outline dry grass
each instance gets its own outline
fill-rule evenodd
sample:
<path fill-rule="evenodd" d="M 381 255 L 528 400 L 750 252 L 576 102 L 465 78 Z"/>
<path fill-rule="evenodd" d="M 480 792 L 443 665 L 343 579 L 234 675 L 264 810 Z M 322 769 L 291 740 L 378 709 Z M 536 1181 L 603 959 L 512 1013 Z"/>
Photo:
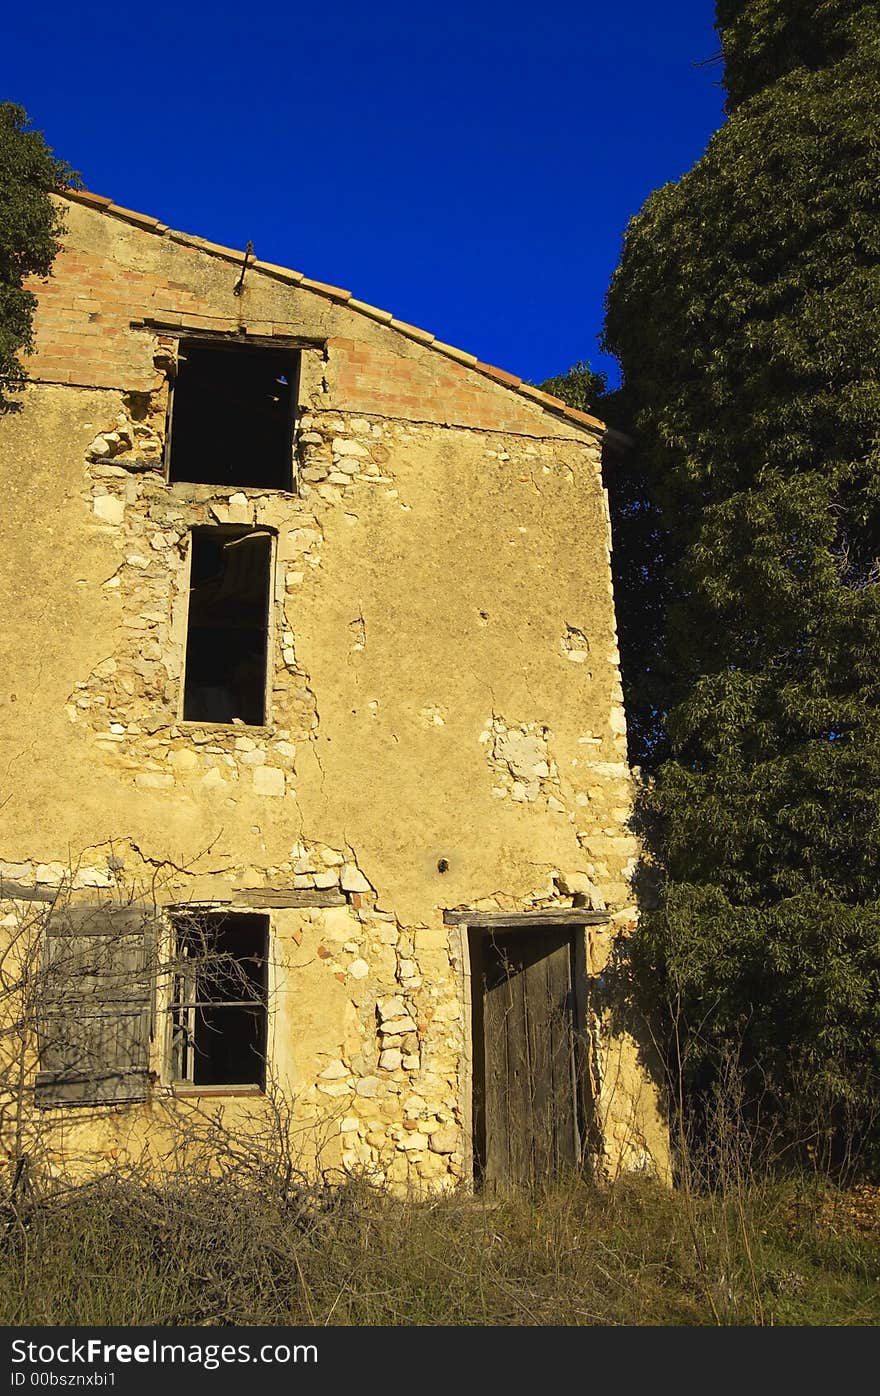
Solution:
<path fill-rule="evenodd" d="M 790 1181 L 697 1196 L 630 1179 L 600 1191 L 576 1176 L 534 1197 L 515 1196 L 491 1202 L 461 1195 L 425 1202 L 395 1200 L 356 1181 L 332 1190 L 254 1188 L 235 1182 L 181 1183 L 158 1187 L 112 1178 L 7 1214 L 0 1250 L 0 1323 L 7 1325 L 553 1325 L 875 1324 L 880 1318 L 880 1246 L 876 1227 L 864 1226 L 864 1197 L 855 1211 L 827 1185 Z"/>

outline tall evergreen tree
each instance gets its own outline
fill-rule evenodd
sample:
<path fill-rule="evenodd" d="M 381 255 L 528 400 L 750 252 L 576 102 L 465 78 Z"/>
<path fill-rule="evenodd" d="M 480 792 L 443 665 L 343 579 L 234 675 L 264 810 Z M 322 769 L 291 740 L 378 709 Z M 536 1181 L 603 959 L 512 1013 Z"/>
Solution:
<path fill-rule="evenodd" d="M 41 133 L 30 128 L 25 110 L 17 104 L 3 101 L 0 105 L 0 412 L 15 406 L 15 395 L 24 386 L 26 375 L 20 355 L 33 350 L 32 321 L 37 299 L 23 284 L 28 276 L 48 277 L 64 225 L 61 211 L 49 196 L 78 179 L 72 170 L 52 153 Z"/>
<path fill-rule="evenodd" d="M 614 533 L 612 560 L 616 618 L 628 725 L 630 758 L 633 765 L 653 767 L 658 761 L 663 740 L 661 714 L 657 710 L 655 667 L 669 582 L 665 567 L 661 516 L 641 468 L 641 454 L 633 442 L 625 449 L 620 439 L 606 443 L 604 469 Z M 541 389 L 580 410 L 595 414 L 612 427 L 619 426 L 627 434 L 634 408 L 626 388 L 608 390 L 607 377 L 580 360 L 565 372 L 541 381 Z"/>
<path fill-rule="evenodd" d="M 662 985 L 688 1028 L 692 1080 L 728 1049 L 737 1050 L 779 1103 L 826 1103 L 833 1125 L 855 1111 L 866 1129 L 880 1068 L 880 13 L 874 0 L 717 0 L 716 19 L 724 53 L 728 119 L 690 173 L 653 194 L 630 225 L 608 300 L 606 344 L 620 359 L 631 420 L 639 441 L 635 468 L 646 506 L 658 522 L 641 557 L 642 576 L 662 571 L 660 647 L 639 640 L 637 615 L 627 616 L 637 677 L 650 672 L 653 716 L 641 709 L 642 756 L 657 758 L 649 811 L 657 820 L 651 853 L 663 876 L 659 908 L 644 914 L 633 952 L 645 985 Z M 627 538 L 628 518 L 617 510 L 617 529 Z"/>

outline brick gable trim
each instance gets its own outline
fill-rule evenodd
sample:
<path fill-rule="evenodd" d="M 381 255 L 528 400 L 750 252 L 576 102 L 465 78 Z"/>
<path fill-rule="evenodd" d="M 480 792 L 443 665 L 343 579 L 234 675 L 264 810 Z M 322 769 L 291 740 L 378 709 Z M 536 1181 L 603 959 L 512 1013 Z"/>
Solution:
<path fill-rule="evenodd" d="M 629 437 L 610 428 L 598 418 L 574 408 L 505 370 L 478 360 L 474 355 L 438 340 L 429 332 L 395 318 L 393 314 L 355 298 L 350 291 L 310 279 L 300 272 L 258 259 L 248 261 L 248 269 L 343 304 L 358 313 L 386 325 L 403 336 L 421 344 L 526 397 L 548 412 L 599 433 L 611 444 L 630 445 Z M 148 232 L 238 265 L 242 264 L 246 252 L 218 244 L 197 236 L 174 230 L 151 216 L 117 205 L 110 198 L 80 189 L 68 189 L 61 197 L 70 201 L 84 204 L 110 216 L 132 224 Z"/>

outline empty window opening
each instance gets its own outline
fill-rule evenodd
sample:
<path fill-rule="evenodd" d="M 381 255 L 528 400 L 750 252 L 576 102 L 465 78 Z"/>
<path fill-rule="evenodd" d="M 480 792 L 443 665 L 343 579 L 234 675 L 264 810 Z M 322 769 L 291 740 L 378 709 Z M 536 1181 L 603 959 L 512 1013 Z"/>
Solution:
<path fill-rule="evenodd" d="M 192 530 L 191 569 L 185 667 L 183 720 L 230 723 L 237 719 L 249 725 L 261 725 L 265 721 L 270 589 L 271 536 L 265 531 L 217 527 Z"/>
<path fill-rule="evenodd" d="M 172 399 L 169 465 L 169 481 L 290 490 L 292 486 L 292 438 L 299 356 L 296 351 L 185 340 L 181 345 Z"/>
<path fill-rule="evenodd" d="M 267 1027 L 268 917 L 256 914 L 213 912 L 179 914 L 175 918 L 176 941 L 171 1012 L 171 1068 L 173 1081 L 201 1086 L 254 1086 L 265 1090 Z"/>

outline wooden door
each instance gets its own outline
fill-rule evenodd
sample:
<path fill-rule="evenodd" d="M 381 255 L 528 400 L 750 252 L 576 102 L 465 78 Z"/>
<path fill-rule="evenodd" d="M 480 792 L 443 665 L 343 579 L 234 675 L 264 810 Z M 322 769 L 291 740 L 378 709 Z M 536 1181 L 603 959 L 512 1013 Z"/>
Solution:
<path fill-rule="evenodd" d="M 475 1118 L 479 1172 L 488 1185 L 534 1186 L 579 1163 L 582 1151 L 578 1104 L 575 1004 L 573 979 L 574 947 L 570 930 L 550 926 L 484 933 L 479 943 L 481 1003 L 475 1015 Z"/>

